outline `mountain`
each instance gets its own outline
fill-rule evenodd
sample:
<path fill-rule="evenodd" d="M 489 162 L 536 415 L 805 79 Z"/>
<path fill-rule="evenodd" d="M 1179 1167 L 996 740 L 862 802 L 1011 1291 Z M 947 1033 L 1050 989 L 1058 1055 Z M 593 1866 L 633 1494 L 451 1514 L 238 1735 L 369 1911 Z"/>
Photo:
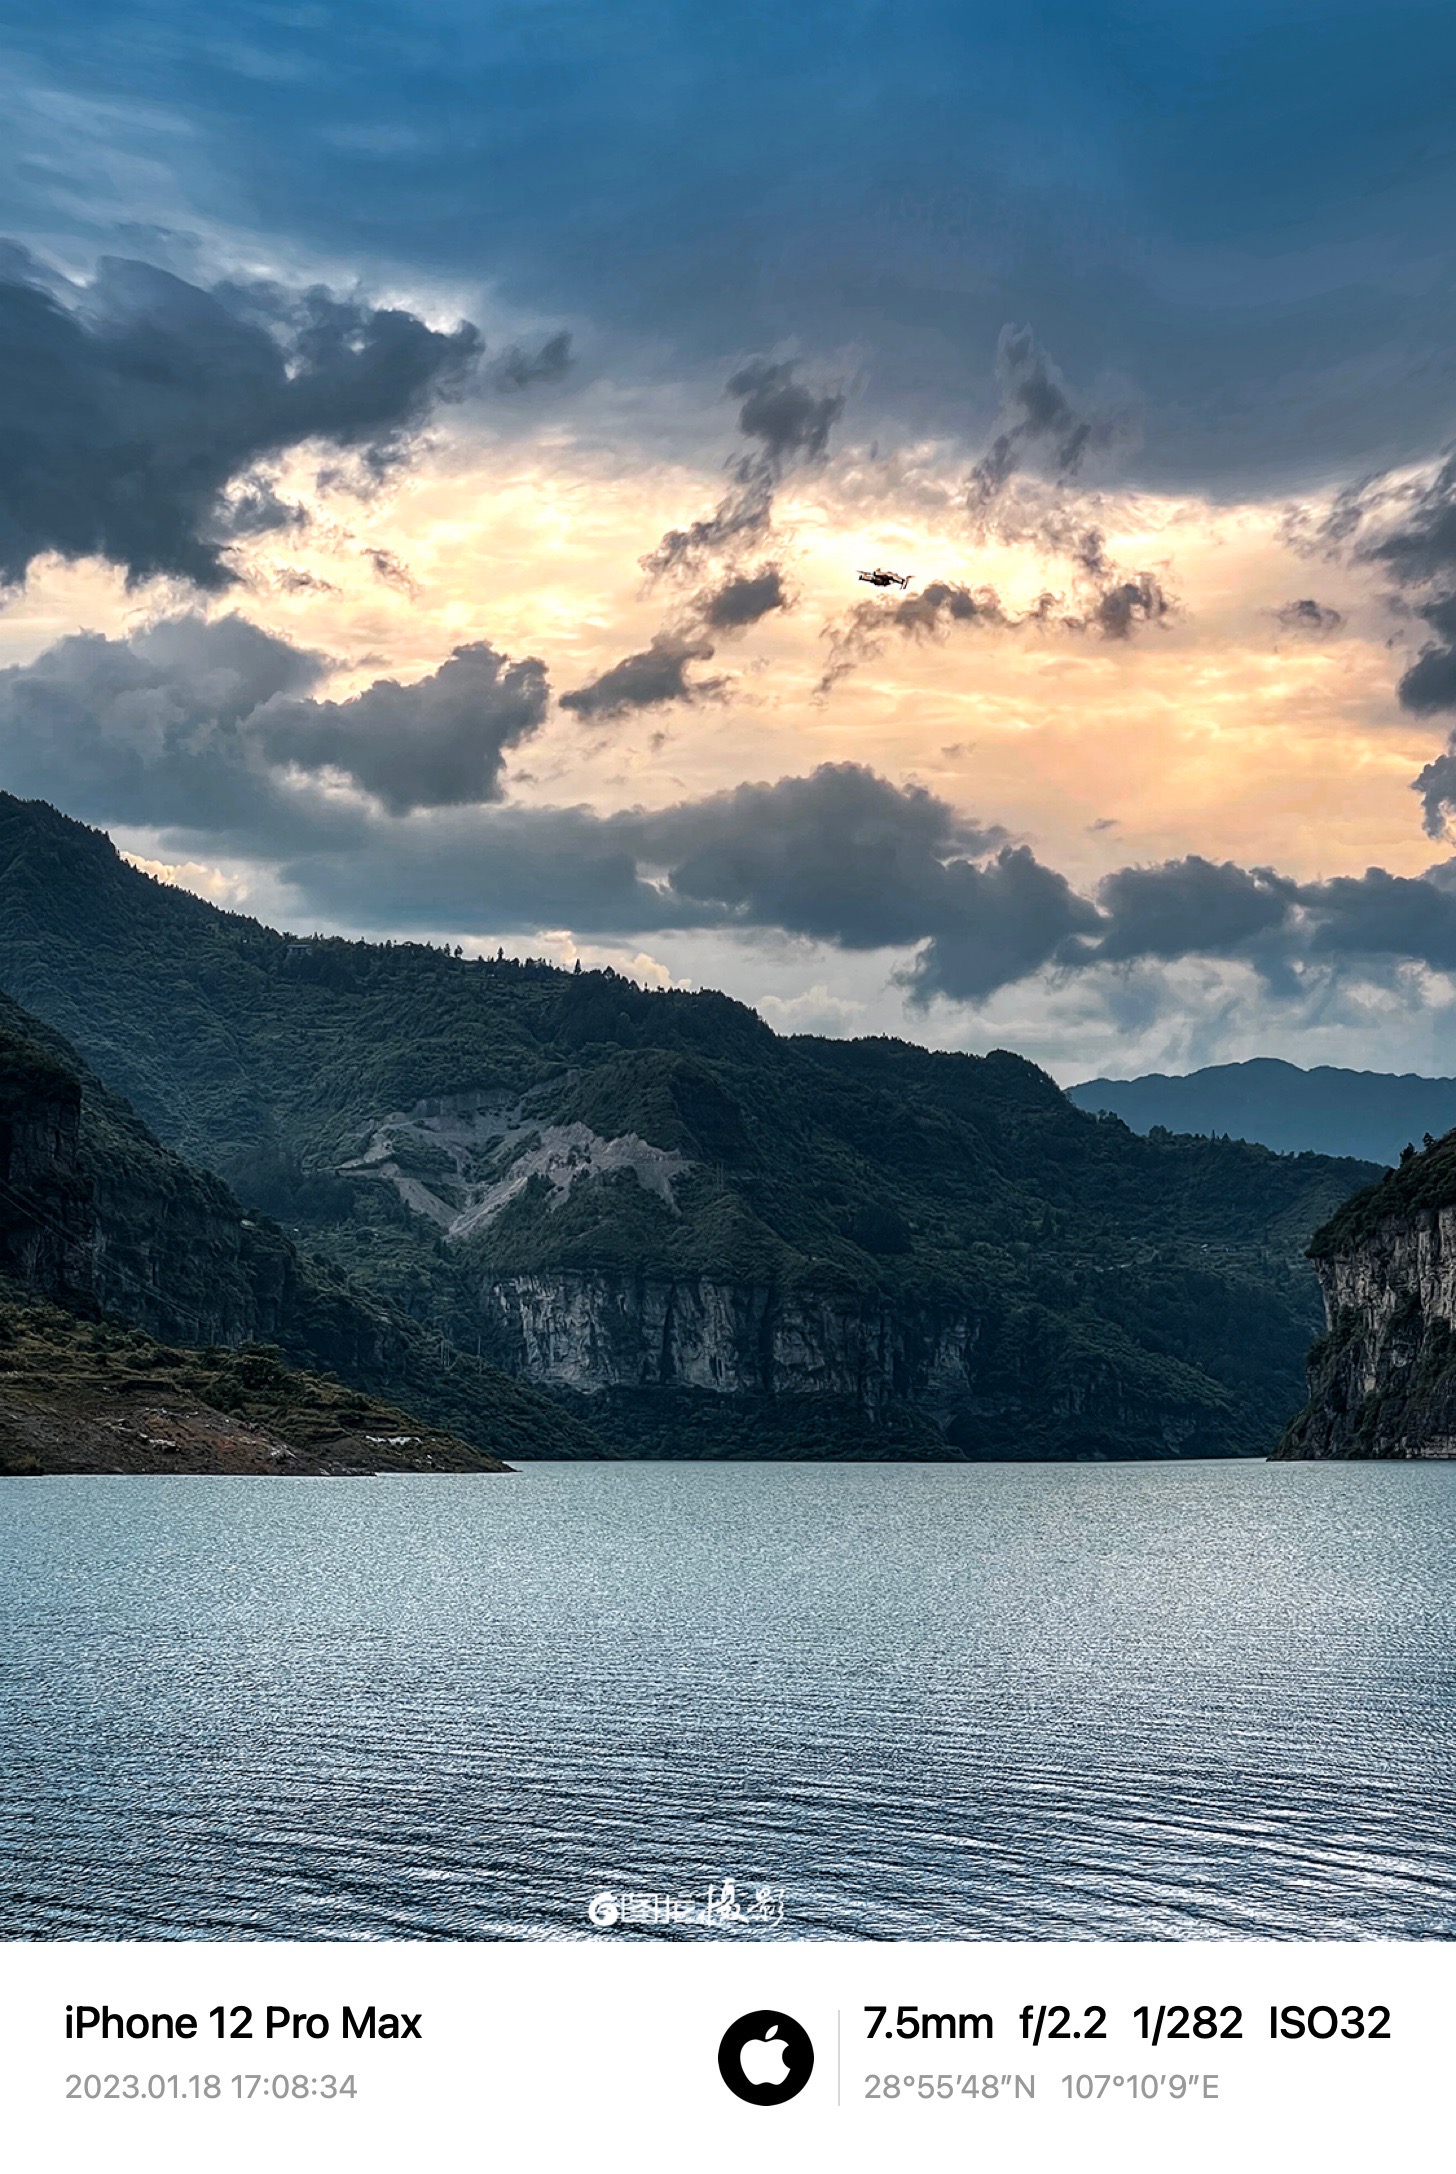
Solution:
<path fill-rule="evenodd" d="M 1456 1127 L 1456 1079 L 1364 1072 L 1325 1066 L 1306 1070 L 1281 1060 L 1257 1059 L 1205 1068 L 1185 1076 L 1150 1074 L 1130 1080 L 1092 1080 L 1067 1089 L 1070 1099 L 1085 1111 L 1111 1111 L 1140 1134 L 1159 1127 L 1178 1133 L 1248 1140 L 1284 1153 L 1315 1152 L 1393 1165 L 1403 1146 Z"/>
<path fill-rule="evenodd" d="M 1456 1458 L 1456 1135 L 1455 1131 L 1420 1152 L 1409 1151 L 1381 1181 L 1353 1196 L 1315 1236 L 1310 1248 L 1321 1282 L 1328 1329 L 1309 1356 L 1308 1403 L 1291 1424 L 1274 1454 L 1287 1458 Z"/>
<path fill-rule="evenodd" d="M 38 1301 L 27 1288 L 0 1281 L 0 1475 L 146 1473 L 269 1476 L 367 1475 L 384 1471 L 504 1472 L 502 1461 L 375 1398 L 281 1362 L 278 1352 L 256 1345 L 202 1352 L 168 1346 L 118 1322 Z"/>
<path fill-rule="evenodd" d="M 129 1324 L 126 1365 L 167 1372 L 172 1391 L 221 1393 L 227 1410 L 257 1418 L 265 1406 L 279 1419 L 285 1444 L 312 1451 L 328 1429 L 370 1461 L 365 1431 L 394 1447 L 394 1464 L 449 1462 L 453 1468 L 502 1469 L 499 1452 L 525 1456 L 600 1454 L 603 1447 L 555 1404 L 471 1357 L 441 1370 L 437 1341 L 392 1302 L 360 1288 L 323 1258 L 306 1263 L 285 1233 L 267 1217 L 247 1215 L 222 1181 L 161 1146 L 124 1100 L 105 1086 L 57 1031 L 0 995 L 0 1277 L 5 1278 L 3 1348 L 37 1350 L 26 1394 L 30 1398 L 60 1369 L 77 1393 L 140 1385 L 125 1372 L 105 1371 L 117 1324 Z M 92 1324 L 102 1358 L 76 1372 L 74 1349 L 43 1304 Z M 422 1419 L 406 1417 L 395 1400 L 402 1393 Z M 11 1391 L 21 1377 L 0 1358 Z"/>
<path fill-rule="evenodd" d="M 715 992 L 646 991 L 610 972 L 568 974 L 539 962 L 464 960 L 439 947 L 288 936 L 159 883 L 122 860 L 106 838 L 41 805 L 0 796 L 0 984 L 62 1030 L 163 1141 L 221 1176 L 311 1264 L 415 1320 L 451 1368 L 482 1356 L 558 1398 L 620 1452 L 682 1455 L 1153 1456 L 1263 1452 L 1296 1404 L 1320 1302 L 1304 1243 L 1371 1166 L 1220 1141 L 1147 1138 L 1078 1110 L 1038 1068 L 1009 1053 L 962 1057 L 885 1039 L 852 1042 L 777 1036 L 750 1010 Z"/>

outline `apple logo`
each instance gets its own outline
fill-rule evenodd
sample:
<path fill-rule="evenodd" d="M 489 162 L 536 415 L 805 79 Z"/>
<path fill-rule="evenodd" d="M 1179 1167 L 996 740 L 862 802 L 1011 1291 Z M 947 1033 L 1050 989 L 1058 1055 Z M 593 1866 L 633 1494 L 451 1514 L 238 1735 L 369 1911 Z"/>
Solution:
<path fill-rule="evenodd" d="M 781 2105 L 797 2095 L 808 2082 L 815 2061 L 812 2043 L 802 2025 L 782 2011 L 761 2010 L 739 2017 L 724 2034 L 718 2050 L 718 2068 L 725 2084 L 738 2097 L 751 2105 Z"/>
<path fill-rule="evenodd" d="M 739 2053 L 740 2066 L 749 2083 L 758 2088 L 781 2085 L 787 2076 L 786 2045 L 777 2034 L 779 2025 L 771 2025 L 763 2038 L 750 2039 L 743 2044 Z"/>

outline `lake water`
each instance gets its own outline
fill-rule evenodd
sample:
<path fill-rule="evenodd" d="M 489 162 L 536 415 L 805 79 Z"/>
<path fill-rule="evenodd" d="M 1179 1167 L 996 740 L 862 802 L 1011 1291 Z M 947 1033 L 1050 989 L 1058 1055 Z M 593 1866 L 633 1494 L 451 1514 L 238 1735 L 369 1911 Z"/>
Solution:
<path fill-rule="evenodd" d="M 0 1926 L 9 1938 L 722 1937 L 694 1929 L 592 1931 L 585 1905 L 597 1890 L 702 1897 L 712 1882 L 783 1889 L 783 1937 L 1456 1937 L 1456 1467 L 1435 1465 L 612 1465 L 536 1465 L 507 1478 L 10 1480 L 0 1493 Z M 745 1920 L 729 1936 L 775 1937 Z"/>

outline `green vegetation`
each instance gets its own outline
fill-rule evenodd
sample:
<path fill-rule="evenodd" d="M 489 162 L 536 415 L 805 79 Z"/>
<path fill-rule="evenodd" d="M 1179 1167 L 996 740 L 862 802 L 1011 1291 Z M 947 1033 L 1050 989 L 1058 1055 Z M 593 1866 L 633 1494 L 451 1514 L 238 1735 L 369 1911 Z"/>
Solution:
<path fill-rule="evenodd" d="M 1425 1211 L 1435 1212 L 1456 1205 L 1456 1130 L 1435 1141 L 1427 1134 L 1424 1152 L 1407 1146 L 1396 1168 L 1382 1174 L 1376 1182 L 1360 1189 L 1314 1234 L 1308 1250 L 1312 1259 L 1327 1259 L 1350 1251 L 1372 1236 L 1385 1223 L 1395 1219 L 1407 1219 Z"/>
<path fill-rule="evenodd" d="M 223 1453 L 247 1458 L 250 1444 L 213 1424 L 219 1414 L 266 1433 L 266 1445 L 251 1451 L 254 1462 L 270 1461 L 275 1444 L 291 1447 L 308 1470 L 346 1459 L 349 1469 L 505 1470 L 503 1463 L 448 1434 L 426 1429 L 398 1408 L 337 1381 L 289 1367 L 276 1347 L 255 1344 L 198 1351 L 168 1346 L 122 1323 L 88 1318 L 43 1302 L 11 1283 L 0 1281 L 0 1475 L 95 1467 L 94 1444 L 107 1459 L 136 1459 L 136 1440 L 148 1443 L 148 1430 L 128 1423 L 144 1410 L 154 1434 L 160 1421 L 211 1448 L 219 1436 Z M 177 1469 L 178 1447 L 169 1441 L 167 1454 L 143 1455 L 149 1469 Z"/>
<path fill-rule="evenodd" d="M 494 1279 L 522 1274 L 715 1279 L 765 1290 L 773 1307 L 809 1299 L 908 1319 L 970 1317 L 978 1367 L 974 1424 L 951 1423 L 950 1443 L 966 1454 L 1071 1455 L 1264 1452 L 1300 1398 L 1302 1360 L 1321 1313 L 1304 1246 L 1371 1166 L 1153 1130 L 1147 1138 L 1076 1109 L 1037 1067 L 1002 1051 L 977 1059 L 883 1039 L 778 1038 L 748 1009 L 716 993 L 648 992 L 611 973 L 564 973 L 540 963 L 457 959 L 438 947 L 288 937 L 155 882 L 120 860 L 107 840 L 44 807 L 0 797 L 0 983 L 68 1034 L 165 1140 L 237 1187 L 255 1208 L 256 1247 L 294 1246 L 316 1306 L 369 1301 L 412 1323 L 459 1374 L 491 1356 L 479 1293 Z M 690 1161 L 666 1199 L 620 1167 L 561 1188 L 538 1176 L 460 1244 L 374 1173 L 348 1169 L 389 1116 L 492 1098 L 513 1107 L 517 1132 L 583 1125 L 605 1142 L 631 1135 Z M 816 1455 L 864 1430 L 879 1445 L 926 1436 L 923 1414 L 831 1416 L 811 1398 L 734 1399 L 643 1391 L 578 1405 L 615 1447 L 657 1447 L 674 1431 L 709 1454 L 771 1440 Z M 461 1188 L 421 1118 L 397 1165 L 454 1211 Z M 491 1166 L 497 1177 L 530 1143 L 517 1136 Z"/>
<path fill-rule="evenodd" d="M 1308 1356 L 1308 1400 L 1292 1421 L 1273 1454 L 1290 1459 L 1450 1457 L 1456 1450 L 1456 1332 L 1444 1312 L 1442 1240 L 1431 1228 L 1442 1211 L 1456 1206 L 1456 1132 L 1435 1141 L 1427 1134 L 1424 1153 L 1408 1146 L 1397 1168 L 1347 1201 L 1315 1235 L 1308 1250 L 1320 1267 L 1334 1319 Z"/>
<path fill-rule="evenodd" d="M 66 1242 L 68 1271 L 51 1278 L 52 1291 L 86 1315 L 105 1314 L 178 1346 L 249 1346 L 256 1375 L 259 1349 L 276 1346 L 279 1360 L 296 1369 L 326 1369 L 366 1398 L 401 1399 L 420 1422 L 455 1435 L 489 1458 L 600 1456 L 603 1446 L 583 1425 L 550 1399 L 448 1341 L 320 1254 L 305 1262 L 285 1230 L 265 1215 L 246 1216 L 224 1182 L 160 1145 L 125 1102 L 92 1074 L 62 1036 L 0 995 L 0 1244 L 28 1227 Z M 74 1164 L 62 1152 L 16 1179 L 14 1138 L 17 1122 L 59 1108 L 77 1121 Z"/>

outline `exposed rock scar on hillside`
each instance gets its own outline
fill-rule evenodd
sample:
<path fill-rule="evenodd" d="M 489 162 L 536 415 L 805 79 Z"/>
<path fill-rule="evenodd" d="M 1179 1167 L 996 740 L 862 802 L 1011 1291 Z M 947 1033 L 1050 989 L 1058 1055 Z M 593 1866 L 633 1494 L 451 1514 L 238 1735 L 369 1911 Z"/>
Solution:
<path fill-rule="evenodd" d="M 688 1156 L 652 1145 L 634 1132 L 607 1139 L 580 1122 L 542 1127 L 525 1120 L 520 1105 L 492 1100 L 463 1109 L 435 1102 L 381 1119 L 362 1154 L 337 1166 L 341 1175 L 367 1176 L 392 1184 L 405 1206 L 436 1224 L 450 1238 L 461 1241 L 481 1231 L 538 1177 L 551 1186 L 550 1207 L 559 1208 L 577 1182 L 626 1172 L 675 1213 L 674 1180 L 694 1166 Z M 423 1176 L 421 1168 L 438 1164 Z"/>

